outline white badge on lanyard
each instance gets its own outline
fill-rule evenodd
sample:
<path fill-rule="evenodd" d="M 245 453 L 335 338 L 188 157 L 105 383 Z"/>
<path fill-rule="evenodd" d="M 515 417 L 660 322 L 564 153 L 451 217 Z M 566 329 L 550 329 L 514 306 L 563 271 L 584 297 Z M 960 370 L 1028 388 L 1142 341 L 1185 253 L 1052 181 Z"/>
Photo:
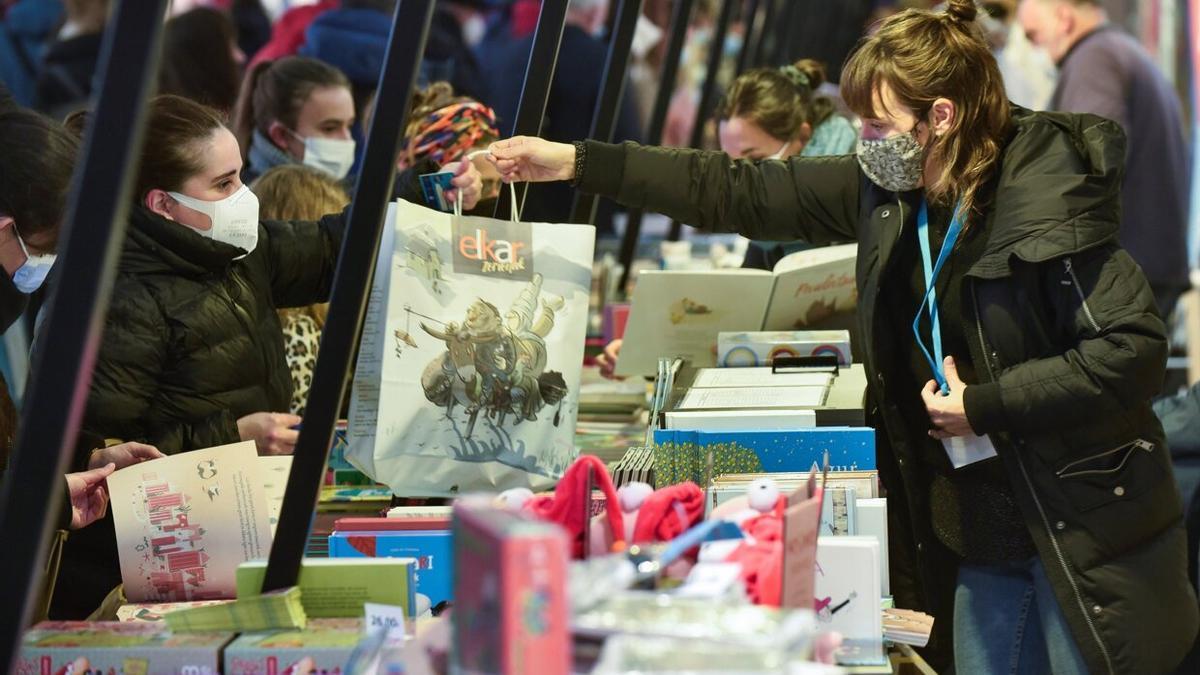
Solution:
<path fill-rule="evenodd" d="M 936 263 L 931 260 L 928 211 L 927 203 L 923 201 L 918 214 L 918 234 L 926 285 L 926 292 L 913 323 L 913 333 L 918 344 L 931 367 L 941 395 L 949 395 L 949 384 L 945 376 L 940 321 L 936 296 L 935 283 L 962 230 L 963 222 L 957 208 L 948 230 Z M 955 469 L 996 456 L 995 447 L 987 436 L 970 435 L 945 439 L 941 443 Z M 931 324 L 932 354 L 920 336 L 919 323 L 927 306 Z"/>

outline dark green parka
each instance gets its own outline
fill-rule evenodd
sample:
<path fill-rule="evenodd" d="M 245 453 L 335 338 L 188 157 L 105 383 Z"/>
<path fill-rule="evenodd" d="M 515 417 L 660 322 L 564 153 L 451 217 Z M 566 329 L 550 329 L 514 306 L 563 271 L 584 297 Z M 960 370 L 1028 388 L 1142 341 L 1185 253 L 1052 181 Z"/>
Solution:
<path fill-rule="evenodd" d="M 1099 117 L 1014 111 L 1014 119 L 984 213 L 987 239 L 982 257 L 963 275 L 963 327 L 979 379 L 966 388 L 966 411 L 974 430 L 992 438 L 1031 535 L 1089 669 L 1097 673 L 1147 673 L 1168 671 L 1182 659 L 1198 630 L 1197 600 L 1186 573 L 1186 534 L 1163 431 L 1149 404 L 1162 385 L 1168 344 L 1145 276 L 1117 241 L 1125 145 L 1120 127 Z M 921 193 L 889 194 L 866 179 L 853 156 L 758 163 L 733 162 L 724 154 L 588 142 L 579 187 L 713 231 L 734 231 L 758 240 L 857 241 L 858 314 L 880 441 L 879 465 L 894 522 L 902 527 L 893 555 L 896 598 L 938 611 L 938 623 L 949 622 L 957 562 L 937 541 L 931 527 L 928 476 L 923 476 L 887 385 L 903 364 L 875 358 L 889 341 L 912 341 L 911 331 L 881 331 L 881 284 L 902 282 L 911 272 L 889 268 L 889 255 L 903 232 L 912 230 Z"/>

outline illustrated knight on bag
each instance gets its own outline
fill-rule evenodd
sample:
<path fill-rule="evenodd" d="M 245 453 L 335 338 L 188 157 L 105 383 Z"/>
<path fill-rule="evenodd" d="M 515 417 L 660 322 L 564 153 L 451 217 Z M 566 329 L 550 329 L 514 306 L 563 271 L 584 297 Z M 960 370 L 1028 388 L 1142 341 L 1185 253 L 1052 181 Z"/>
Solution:
<path fill-rule="evenodd" d="M 462 492 L 528 487 L 535 490 L 551 487 L 575 458 L 574 437 L 591 280 L 594 228 L 580 225 L 534 224 L 452 215 L 401 201 L 391 208 L 368 310 L 352 397 L 348 460 L 401 496 L 447 496 Z"/>

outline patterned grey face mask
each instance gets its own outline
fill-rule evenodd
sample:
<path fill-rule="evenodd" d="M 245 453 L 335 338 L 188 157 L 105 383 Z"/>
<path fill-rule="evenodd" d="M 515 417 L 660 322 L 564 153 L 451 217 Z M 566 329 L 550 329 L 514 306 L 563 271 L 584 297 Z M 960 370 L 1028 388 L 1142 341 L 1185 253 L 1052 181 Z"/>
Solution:
<path fill-rule="evenodd" d="M 884 189 L 893 192 L 905 192 L 920 188 L 924 166 L 924 147 L 915 139 L 915 130 L 911 133 L 904 133 L 882 139 L 874 140 L 859 139 L 857 146 L 857 158 L 861 168 L 870 180 Z"/>

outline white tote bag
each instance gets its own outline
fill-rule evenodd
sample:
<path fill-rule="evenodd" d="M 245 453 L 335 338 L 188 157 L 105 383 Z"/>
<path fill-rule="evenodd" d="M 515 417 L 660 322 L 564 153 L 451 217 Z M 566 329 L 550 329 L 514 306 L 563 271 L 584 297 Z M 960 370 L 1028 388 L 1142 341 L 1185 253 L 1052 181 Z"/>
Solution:
<path fill-rule="evenodd" d="M 390 207 L 368 309 L 352 394 L 347 458 L 361 470 L 402 496 L 449 496 L 465 492 L 526 487 L 536 490 L 550 488 L 577 456 L 574 440 L 591 281 L 595 228 L 581 225 L 536 224 L 452 215 L 400 200 Z"/>

